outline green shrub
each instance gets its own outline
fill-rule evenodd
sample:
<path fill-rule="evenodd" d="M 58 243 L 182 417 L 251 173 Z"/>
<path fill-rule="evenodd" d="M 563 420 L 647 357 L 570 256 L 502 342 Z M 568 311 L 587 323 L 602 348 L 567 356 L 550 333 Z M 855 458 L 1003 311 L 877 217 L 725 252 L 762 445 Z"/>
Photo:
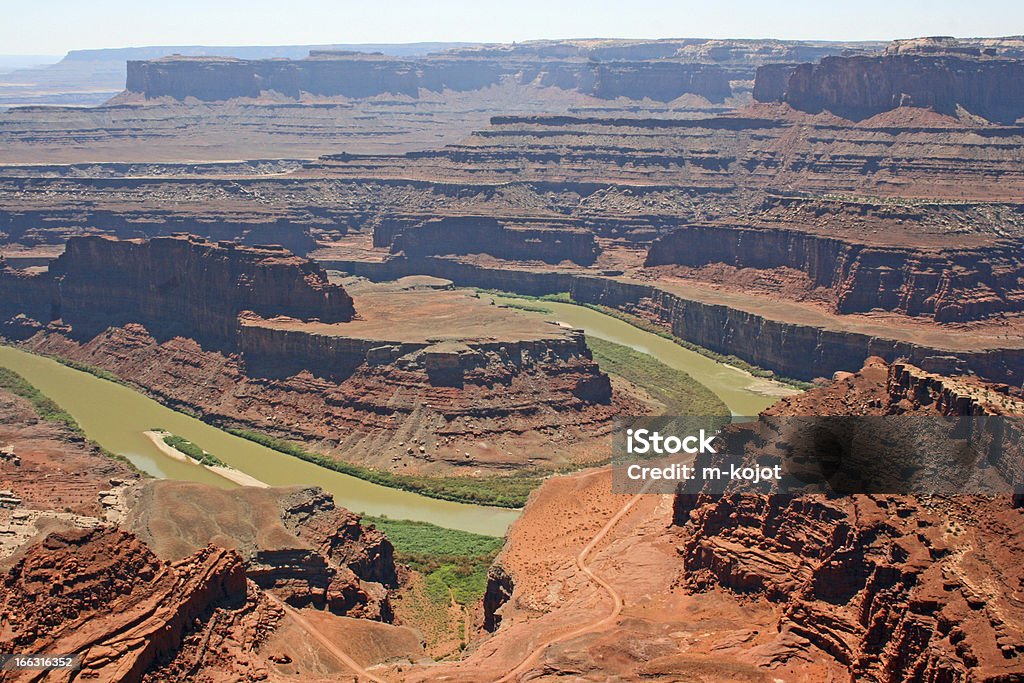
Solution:
<path fill-rule="evenodd" d="M 486 588 L 488 569 L 505 541 L 500 538 L 440 527 L 429 523 L 405 520 L 393 520 L 386 517 L 364 517 L 364 522 L 372 523 L 385 532 L 395 548 L 396 559 L 410 566 L 425 577 L 427 594 L 434 603 L 445 604 L 452 598 L 460 604 L 469 605 L 482 598 Z"/>
<path fill-rule="evenodd" d="M 285 454 L 290 455 L 332 470 L 378 484 L 434 498 L 451 501 L 508 508 L 518 508 L 524 506 L 531 491 L 543 481 L 545 475 L 534 472 L 523 472 L 502 476 L 476 477 L 432 477 L 420 475 L 409 475 L 387 472 L 336 460 L 322 454 L 306 450 L 303 446 L 254 431 L 225 427 L 225 431 Z"/>
<path fill-rule="evenodd" d="M 0 387 L 30 402 L 38 416 L 43 420 L 63 425 L 78 433 L 83 433 L 76 420 L 56 403 L 46 396 L 19 374 L 7 368 L 0 368 Z"/>
<path fill-rule="evenodd" d="M 164 443 L 203 465 L 221 467 L 228 467 L 226 464 L 214 455 L 207 452 L 192 442 L 182 437 L 172 434 L 168 434 L 163 437 Z"/>
<path fill-rule="evenodd" d="M 727 406 L 712 391 L 683 371 L 670 367 L 649 355 L 625 346 L 599 338 L 587 336 L 587 343 L 600 367 L 604 370 L 619 376 L 644 389 L 666 406 L 666 415 L 679 415 L 728 416 L 730 412 Z"/>

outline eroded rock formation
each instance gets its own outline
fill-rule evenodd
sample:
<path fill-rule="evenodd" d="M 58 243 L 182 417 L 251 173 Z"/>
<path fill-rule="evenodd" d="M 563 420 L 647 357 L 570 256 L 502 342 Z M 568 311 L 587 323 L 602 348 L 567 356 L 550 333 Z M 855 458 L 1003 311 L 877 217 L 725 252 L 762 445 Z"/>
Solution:
<path fill-rule="evenodd" d="M 80 653 L 83 676 L 113 681 L 138 680 L 156 660 L 174 654 L 188 633 L 209 618 L 215 607 L 236 608 L 246 600 L 246 581 L 241 560 L 236 553 L 210 546 L 174 563 L 164 564 L 132 534 L 108 528 L 55 533 L 31 549 L 3 576 L 0 592 L 4 651 L 15 652 Z M 28 681 L 30 671 L 20 675 Z"/>
<path fill-rule="evenodd" d="M 850 119 L 862 119 L 899 107 L 924 107 L 955 116 L 959 108 L 992 121 L 1012 124 L 1024 114 L 1024 61 L 998 55 L 997 49 L 962 45 L 952 39 L 926 39 L 914 41 L 898 41 L 882 55 L 828 56 L 816 64 L 805 63 L 793 67 L 780 65 L 763 66 L 758 71 L 755 96 L 759 101 L 782 101 L 799 110 L 814 113 L 826 110 Z"/>
<path fill-rule="evenodd" d="M 473 90 L 498 85 L 504 78 L 573 90 L 602 99 L 626 98 L 671 101 L 689 92 L 719 103 L 731 94 L 728 78 L 719 65 L 686 63 L 682 61 L 619 61 L 607 64 L 582 60 L 551 60 L 526 58 L 482 59 L 455 54 L 409 59 L 354 52 L 315 50 L 304 60 L 247 60 L 225 57 L 195 57 L 173 56 L 152 60 L 128 62 L 126 90 L 149 98 L 170 97 L 183 100 L 190 97 L 207 101 L 258 97 L 269 92 L 297 99 L 305 95 L 362 98 L 385 94 L 419 97 L 421 88 L 435 92 Z"/>
<path fill-rule="evenodd" d="M 335 505 L 332 498 L 319 489 L 240 488 L 228 491 L 214 490 L 198 483 L 158 481 L 145 484 L 132 505 L 126 524 L 162 558 L 175 561 L 212 542 L 240 553 L 247 577 L 260 587 L 296 607 L 311 606 L 341 615 L 391 622 L 389 591 L 399 585 L 391 544 L 382 532 L 361 525 L 359 516 Z"/>
<path fill-rule="evenodd" d="M 557 263 L 566 260 L 582 265 L 591 265 L 596 259 L 598 248 L 592 232 L 574 226 L 566 227 L 554 225 L 504 225 L 494 218 L 462 216 L 429 220 L 407 227 L 391 237 L 391 251 L 414 257 L 447 254 L 489 254 L 503 259 Z M 374 242 L 383 245 L 388 243 L 388 237 L 375 231 Z M 394 223 L 386 223 L 388 227 L 394 229 Z"/>
<path fill-rule="evenodd" d="M 764 599 L 781 607 L 777 630 L 785 637 L 804 642 L 843 665 L 855 678 L 885 681 L 918 680 L 996 680 L 1021 674 L 1024 643 L 1016 626 L 1022 613 L 1011 594 L 1024 584 L 1022 570 L 1024 519 L 1007 496 L 938 498 L 891 495 L 856 495 L 844 497 L 728 494 L 722 497 L 686 492 L 675 497 L 675 522 L 682 530 L 683 583 L 698 592 L 722 588 L 748 599 Z M 785 415 L 994 414 L 1008 409 L 991 398 L 1001 392 L 976 381 L 950 380 L 900 363 L 890 367 L 873 358 L 862 371 L 774 406 L 762 420 Z M 794 655 L 779 647 L 779 664 Z M 1018 396 L 1009 403 L 1019 412 L 1024 405 Z"/>
<path fill-rule="evenodd" d="M 491 267 L 439 258 L 429 258 L 413 261 L 399 260 L 380 262 L 342 261 L 333 265 L 368 277 L 388 279 L 421 273 L 447 278 L 465 286 L 489 288 L 539 295 L 569 292 L 575 301 L 619 309 L 657 324 L 674 335 L 720 353 L 732 354 L 789 377 L 809 380 L 832 375 L 835 371 L 854 371 L 870 356 L 879 356 L 891 361 L 906 357 L 919 365 L 939 364 L 953 372 L 972 372 L 991 381 L 1018 385 L 1023 378 L 1024 349 L 999 347 L 971 350 L 944 344 L 932 346 L 919 340 L 901 339 L 896 330 L 880 325 L 862 332 L 826 317 L 816 318 L 817 324 L 782 319 L 757 312 L 735 297 L 717 297 L 682 286 L 669 288 L 664 282 L 647 283 L 570 272 L 525 270 L 506 267 Z"/>
<path fill-rule="evenodd" d="M 213 243 L 193 237 L 160 238 L 150 241 L 122 241 L 101 237 L 83 237 L 70 240 L 63 254 L 52 262 L 47 272 L 33 275 L 7 268 L 0 270 L 0 289 L 4 293 L 2 313 L 9 317 L 21 314 L 43 323 L 59 320 L 85 340 L 108 328 L 132 322 L 141 323 L 162 339 L 186 335 L 214 348 L 231 349 L 237 347 L 238 315 L 244 311 L 334 323 L 351 320 L 354 314 L 351 297 L 342 288 L 329 283 L 323 269 L 278 247 L 249 248 L 229 243 Z"/>
<path fill-rule="evenodd" d="M 525 466 L 531 458 L 553 463 L 593 456 L 589 443 L 610 429 L 611 421 L 631 400 L 613 398 L 610 379 L 595 364 L 581 332 L 542 321 L 531 321 L 465 292 L 369 287 L 360 295 L 362 314 L 354 320 L 352 299 L 342 285 L 329 283 L 322 268 L 279 249 L 239 247 L 180 237 L 143 242 L 76 237 L 48 272 L 29 275 L 8 269 L 0 275 L 0 287 L 11 291 L 5 334 L 37 350 L 82 360 L 129 379 L 174 406 L 186 406 L 211 420 L 312 442 L 334 456 L 392 469 L 445 470 L 481 465 L 500 469 Z M 34 305 L 32 290 L 56 296 L 47 312 Z M 569 433 L 581 436 L 581 443 L 567 441 Z"/>
<path fill-rule="evenodd" d="M 812 287 L 824 287 L 831 291 L 833 309 L 840 313 L 867 312 L 876 309 L 895 311 L 908 315 L 925 315 L 941 322 L 959 322 L 1024 310 L 1024 261 L 1020 260 L 1021 244 L 1007 241 L 984 250 L 957 248 L 916 248 L 887 245 L 863 245 L 827 236 L 780 228 L 754 228 L 707 225 L 682 228 L 660 238 L 651 245 L 645 263 L 648 267 L 674 264 L 697 268 L 718 263 L 733 267 L 765 270 L 791 268 L 806 274 Z"/>

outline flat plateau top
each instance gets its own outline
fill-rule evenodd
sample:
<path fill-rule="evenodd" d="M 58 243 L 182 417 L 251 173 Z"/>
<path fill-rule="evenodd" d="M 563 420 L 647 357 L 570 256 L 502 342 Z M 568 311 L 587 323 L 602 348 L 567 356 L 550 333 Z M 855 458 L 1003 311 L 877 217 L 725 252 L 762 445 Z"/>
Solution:
<path fill-rule="evenodd" d="M 565 337 L 571 333 L 567 329 L 508 308 L 493 305 L 488 298 L 478 298 L 471 290 L 407 289 L 398 283 L 371 284 L 364 281 L 353 283 L 347 280 L 342 282 L 353 298 L 358 318 L 350 322 L 331 324 L 316 322 L 306 322 L 285 318 L 242 320 L 245 325 L 300 331 L 312 334 L 406 343 L 426 343 L 434 341 L 500 342 L 532 341 Z"/>

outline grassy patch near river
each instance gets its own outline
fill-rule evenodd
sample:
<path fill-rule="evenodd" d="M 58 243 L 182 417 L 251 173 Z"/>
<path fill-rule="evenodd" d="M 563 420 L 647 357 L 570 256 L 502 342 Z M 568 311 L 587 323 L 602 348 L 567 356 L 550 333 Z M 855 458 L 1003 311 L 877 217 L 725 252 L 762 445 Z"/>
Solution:
<path fill-rule="evenodd" d="M 474 477 L 434 477 L 393 473 L 335 460 L 322 454 L 310 451 L 299 444 L 249 430 L 225 428 L 225 431 L 275 450 L 339 472 L 378 484 L 442 500 L 506 508 L 518 508 L 524 506 L 530 493 L 549 473 L 523 472 L 502 476 Z"/>
<path fill-rule="evenodd" d="M 712 391 L 683 371 L 673 368 L 650 356 L 629 347 L 591 336 L 587 336 L 587 343 L 597 364 L 607 372 L 621 377 L 645 390 L 666 406 L 665 415 L 717 416 L 730 414 L 728 407 Z"/>

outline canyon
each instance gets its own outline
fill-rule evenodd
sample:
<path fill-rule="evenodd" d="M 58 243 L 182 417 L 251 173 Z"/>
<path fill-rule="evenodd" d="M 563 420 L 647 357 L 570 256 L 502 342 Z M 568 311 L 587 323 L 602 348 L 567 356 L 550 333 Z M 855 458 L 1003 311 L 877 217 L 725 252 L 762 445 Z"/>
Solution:
<path fill-rule="evenodd" d="M 1024 518 L 1011 496 L 914 497 L 894 495 L 806 496 L 731 494 L 721 496 L 683 490 L 674 495 L 612 493 L 607 469 L 547 482 L 534 496 L 492 569 L 485 605 L 493 635 L 463 664 L 445 665 L 441 671 L 448 680 L 473 680 L 474 669 L 496 679 L 509 669 L 522 678 L 538 675 L 648 677 L 699 676 L 701 680 L 997 680 L 1018 675 L 1023 651 L 1019 635 L 1020 606 L 1013 596 L 1019 585 L 1020 535 Z M 1002 403 L 991 400 L 1000 393 L 983 382 L 945 377 L 872 357 L 861 370 L 777 403 L 760 420 L 760 425 L 789 416 L 978 415 L 1021 416 L 1024 402 L 1019 394 Z M 553 533 L 567 539 L 566 551 L 541 558 L 527 549 Z"/>
<path fill-rule="evenodd" d="M 389 600 L 402 583 L 388 538 L 315 488 L 222 490 L 201 484 L 148 479 L 122 459 L 85 440 L 75 421 L 33 393 L 31 387 L 5 369 L 0 394 L 0 486 L 5 490 L 0 510 L 3 531 L 0 535 L 0 642 L 12 652 L 66 652 L 78 655 L 80 677 L 102 680 L 224 680 L 231 676 L 260 681 L 283 660 L 278 637 L 295 629 L 295 610 L 314 614 L 323 624 L 358 634 L 368 630 L 380 637 L 382 658 L 399 655 L 417 658 L 422 648 L 407 627 L 394 625 Z M 344 663 L 333 664 L 331 652 L 314 648 L 307 661 L 312 669 L 345 671 Z M 36 680 L 39 671 L 5 672 L 5 680 Z M 209 505 L 217 514 L 195 515 Z M 253 648 L 269 648 L 257 657 Z"/>
<path fill-rule="evenodd" d="M 453 589 L 471 570 L 465 557 L 439 569 L 433 547 L 399 557 L 405 522 L 366 520 L 316 487 L 220 489 L 192 482 L 149 479 L 99 446 L 10 376 L 0 388 L 0 648 L 77 652 L 88 674 L 102 680 L 496 680 L 905 681 L 1016 680 L 1024 670 L 1021 418 L 1024 414 L 1024 41 L 1009 38 L 872 42 L 705 40 L 568 40 L 376 50 L 312 45 L 278 53 L 130 53 L 124 91 L 96 109 L 16 108 L 0 114 L 0 334 L 5 342 L 127 384 L 170 406 L 317 464 L 438 497 L 510 506 L 530 498 L 501 545 L 490 550 L 485 589 L 464 606 Z M 799 385 L 761 414 L 723 429 L 721 440 L 746 438 L 745 464 L 792 463 L 804 440 L 791 421 L 839 419 L 873 448 L 866 463 L 841 439 L 822 443 L 847 458 L 800 490 L 720 491 L 693 483 L 665 493 L 619 494 L 606 460 L 618 420 L 658 410 L 653 391 L 609 372 L 597 342 L 559 320 L 543 299 L 588 306 L 719 361 L 713 370 Z M 914 485 L 953 475 L 948 455 L 979 466 L 949 491 L 815 489 L 810 485 L 892 475 Z M 908 419 L 939 430 L 892 459 L 912 433 Z M 494 290 L 540 299 L 501 299 Z"/>
<path fill-rule="evenodd" d="M 128 207 L 156 194 L 175 198 L 176 223 L 191 214 L 223 222 L 226 238 L 287 242 L 331 267 L 366 274 L 382 269 L 407 275 L 422 271 L 474 286 L 514 289 L 540 273 L 562 292 L 575 263 L 583 279 L 610 272 L 608 290 L 621 288 L 616 279 L 660 290 L 637 298 L 686 297 L 734 322 L 736 333 L 719 325 L 677 327 L 683 339 L 738 357 L 788 376 L 808 379 L 856 369 L 867 355 L 961 358 L 973 370 L 996 381 L 1020 382 L 1013 367 L 1019 354 L 1021 206 L 1013 199 L 1019 187 L 1018 132 L 1014 127 L 979 126 L 942 119 L 915 120 L 925 110 L 901 109 L 906 121 L 871 121 L 848 125 L 757 108 L 758 118 L 731 116 L 695 119 L 636 119 L 588 117 L 501 117 L 463 142 L 433 151 L 386 155 L 331 154 L 281 178 L 252 176 L 246 193 L 228 201 L 239 180 L 205 176 L 200 183 L 143 178 L 12 178 L 7 181 L 8 238 L 23 248 L 6 252 L 9 264 L 37 264 L 79 229 L 81 216 L 62 218 L 62 207 L 91 198 L 118 216 L 112 233 L 129 238 L 169 229 L 166 217 Z M 795 332 L 769 348 L 739 340 L 762 327 Z M 672 240 L 698 242 L 684 261 L 670 257 Z M 40 192 L 51 207 L 45 229 L 36 219 Z M 479 275 L 459 280 L 462 263 L 477 263 Z M 231 223 L 266 226 L 255 239 Z M 819 363 L 804 363 L 806 345 L 811 344 Z M 438 252 L 442 243 L 459 245 L 451 255 Z"/>
<path fill-rule="evenodd" d="M 386 94 L 417 98 L 424 92 L 480 90 L 509 80 L 519 86 L 536 85 L 573 91 L 603 100 L 625 99 L 667 102 L 691 93 L 712 102 L 722 102 L 733 94 L 732 81 L 752 79 L 757 65 L 773 60 L 818 59 L 850 49 L 878 51 L 882 44 L 805 41 L 691 39 L 646 41 L 596 40 L 529 41 L 512 45 L 465 45 L 414 56 L 397 56 L 394 49 L 377 52 L 367 50 L 312 48 L 304 59 L 244 59 L 179 53 L 146 60 L 127 60 L 126 97 L 214 100 L 261 97 L 270 94 L 295 100 L 316 97 L 366 98 Z"/>
<path fill-rule="evenodd" d="M 103 237 L 74 238 L 44 273 L 29 273 L 8 268 L 0 276 L 6 336 L 28 349 L 105 369 L 173 406 L 184 407 L 217 424 L 260 431 L 313 445 L 333 459 L 404 473 L 467 474 L 483 469 L 498 473 L 544 465 L 552 467 L 594 459 L 615 415 L 637 405 L 628 393 L 614 396 L 610 379 L 593 360 L 582 333 L 555 324 L 529 320 L 468 293 L 418 286 L 416 281 L 387 285 L 332 282 L 320 266 L 278 248 L 239 246 L 180 236 L 147 241 L 119 241 Z"/>

